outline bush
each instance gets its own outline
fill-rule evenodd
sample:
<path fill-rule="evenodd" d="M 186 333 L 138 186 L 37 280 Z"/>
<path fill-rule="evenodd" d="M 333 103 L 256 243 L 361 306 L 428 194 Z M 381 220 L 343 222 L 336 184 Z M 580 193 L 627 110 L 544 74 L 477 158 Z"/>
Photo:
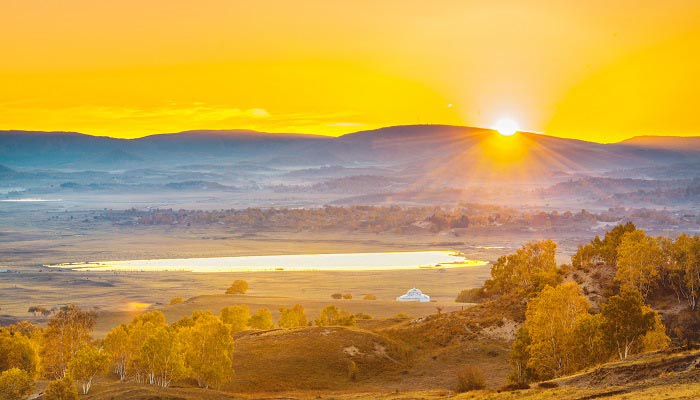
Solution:
<path fill-rule="evenodd" d="M 342 298 L 348 300 L 353 298 L 352 294 L 351 293 L 347 293 L 342 295 Z"/>
<path fill-rule="evenodd" d="M 394 316 L 394 318 L 399 319 L 407 319 L 411 318 L 410 316 L 404 313 L 399 313 Z"/>
<path fill-rule="evenodd" d="M 5 371 L 0 374 L 0 398 L 10 400 L 18 400 L 24 398 L 32 390 L 33 384 L 33 380 L 28 372 L 15 367 Z"/>
<path fill-rule="evenodd" d="M 369 320 L 373 319 L 373 316 L 365 313 L 360 312 L 355 314 L 355 318 L 358 319 L 365 320 Z"/>
<path fill-rule="evenodd" d="M 456 297 L 455 302 L 462 303 L 478 303 L 484 300 L 486 296 L 484 290 L 481 286 L 480 288 L 474 288 L 462 290 Z"/>
<path fill-rule="evenodd" d="M 331 298 L 336 299 L 340 299 L 344 296 L 340 293 L 335 293 L 331 295 Z"/>
<path fill-rule="evenodd" d="M 317 326 L 355 326 L 355 316 L 349 313 L 345 310 L 339 309 L 333 305 L 329 305 L 324 308 L 321 312 L 319 316 L 315 321 Z"/>
<path fill-rule="evenodd" d="M 538 385 L 539 388 L 547 389 L 551 389 L 559 387 L 559 385 L 555 382 L 550 381 L 546 381 L 544 382 L 540 382 Z"/>
<path fill-rule="evenodd" d="M 44 395 L 43 400 L 78 400 L 78 394 L 77 389 L 73 382 L 69 378 L 65 378 L 60 380 L 55 380 L 49 383 Z"/>
<path fill-rule="evenodd" d="M 371 294 L 368 294 L 363 297 L 363 300 L 377 300 L 377 297 L 375 295 Z"/>
<path fill-rule="evenodd" d="M 459 393 L 475 390 L 480 390 L 485 388 L 486 386 L 485 378 L 479 369 L 472 367 L 468 367 L 457 373 L 457 386 L 456 391 Z"/>
<path fill-rule="evenodd" d="M 244 280 L 235 280 L 231 286 L 226 290 L 226 294 L 245 294 L 247 291 L 249 287 L 248 282 Z"/>
<path fill-rule="evenodd" d="M 170 305 L 173 305 L 180 304 L 184 303 L 184 299 L 181 297 L 173 297 L 170 301 Z"/>

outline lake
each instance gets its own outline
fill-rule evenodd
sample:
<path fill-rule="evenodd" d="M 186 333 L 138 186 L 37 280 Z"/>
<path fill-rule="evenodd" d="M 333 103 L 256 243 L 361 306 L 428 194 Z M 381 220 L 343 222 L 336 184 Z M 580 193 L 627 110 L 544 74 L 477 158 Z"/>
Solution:
<path fill-rule="evenodd" d="M 416 251 L 408 252 L 352 253 L 252 256 L 203 258 L 160 259 L 142 260 L 106 261 L 45 265 L 51 268 L 63 268 L 82 271 L 180 271 L 203 272 L 306 271 L 360 271 L 383 270 L 400 270 L 430 268 L 454 268 L 487 265 L 488 261 L 470 260 L 460 253 L 452 251 Z"/>

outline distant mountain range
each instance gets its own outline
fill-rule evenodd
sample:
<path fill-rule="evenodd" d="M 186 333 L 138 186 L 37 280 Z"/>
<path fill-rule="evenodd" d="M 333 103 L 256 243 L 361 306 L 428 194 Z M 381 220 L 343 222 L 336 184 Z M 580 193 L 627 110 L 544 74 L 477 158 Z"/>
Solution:
<path fill-rule="evenodd" d="M 613 144 L 603 144 L 522 132 L 511 138 L 502 137 L 490 129 L 437 125 L 411 125 L 390 127 L 353 133 L 336 138 L 321 136 L 290 134 L 277 134 L 240 130 L 212 131 L 206 130 L 154 135 L 136 139 L 121 139 L 93 136 L 72 132 L 0 131 L 0 164 L 8 168 L 91 169 L 105 171 L 129 168 L 168 167 L 187 165 L 249 162 L 263 165 L 299 167 L 328 165 L 351 166 L 373 165 L 394 167 L 408 176 L 436 174 L 442 178 L 458 175 L 462 178 L 473 173 L 488 178 L 490 174 L 526 173 L 530 175 L 597 173 L 636 168 L 645 168 L 700 161 L 700 137 L 638 137 Z M 0 169 L 0 174 L 11 172 Z"/>

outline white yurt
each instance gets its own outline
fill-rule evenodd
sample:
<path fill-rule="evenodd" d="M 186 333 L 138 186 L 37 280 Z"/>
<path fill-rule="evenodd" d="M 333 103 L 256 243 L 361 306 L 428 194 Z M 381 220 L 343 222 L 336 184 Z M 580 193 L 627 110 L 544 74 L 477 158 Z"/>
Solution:
<path fill-rule="evenodd" d="M 413 302 L 430 302 L 430 296 L 422 293 L 422 291 L 416 288 L 411 288 L 413 289 L 408 290 L 406 294 L 403 295 L 396 298 L 396 301 Z"/>

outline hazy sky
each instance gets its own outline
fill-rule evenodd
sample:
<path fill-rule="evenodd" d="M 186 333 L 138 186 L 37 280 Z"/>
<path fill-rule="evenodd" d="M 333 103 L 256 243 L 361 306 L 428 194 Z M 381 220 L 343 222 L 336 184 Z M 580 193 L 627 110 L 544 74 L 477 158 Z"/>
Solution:
<path fill-rule="evenodd" d="M 147 0 L 96 1 L 92 0 L 0 0 L 0 129 L 67 130 L 122 137 L 196 129 L 243 128 L 277 132 L 300 132 L 332 135 L 389 125 L 427 123 L 491 126 L 501 117 L 516 120 L 522 129 L 555 135 L 607 142 L 643 134 L 676 135 L 700 135 L 700 1 L 585 0 L 515 1 L 383 1 Z"/>

